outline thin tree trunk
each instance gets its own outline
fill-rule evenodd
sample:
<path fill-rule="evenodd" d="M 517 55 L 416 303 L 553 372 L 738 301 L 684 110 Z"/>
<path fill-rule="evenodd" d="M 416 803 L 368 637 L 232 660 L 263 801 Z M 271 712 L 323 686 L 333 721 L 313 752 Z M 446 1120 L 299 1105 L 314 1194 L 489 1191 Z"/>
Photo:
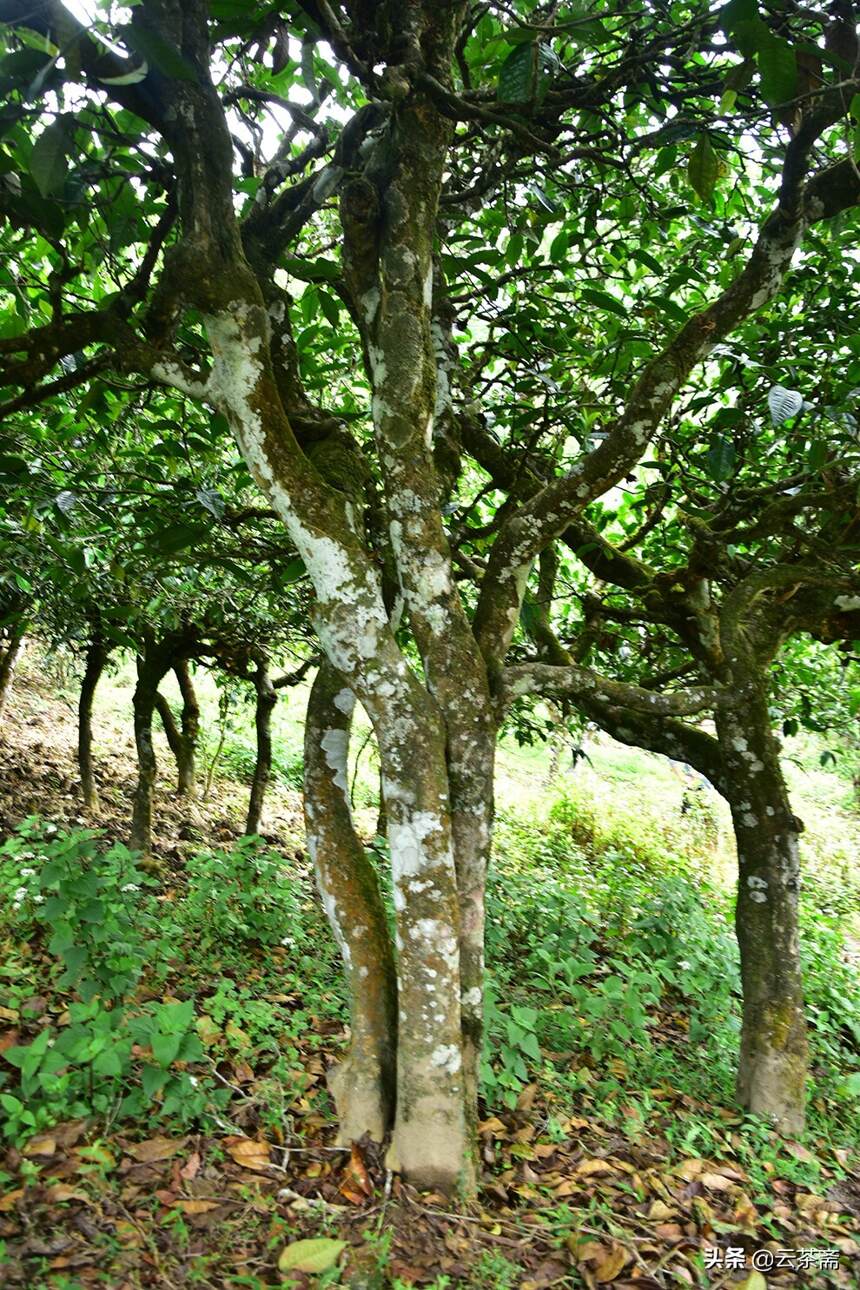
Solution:
<path fill-rule="evenodd" d="M 354 698 L 330 663 L 323 661 L 310 693 L 305 732 L 305 812 L 309 853 L 313 861 L 322 902 L 342 954 L 349 996 L 351 1035 L 348 1057 L 328 1077 L 339 1115 L 339 1141 L 348 1142 L 369 1134 L 373 1140 L 383 1141 L 394 1119 L 397 1033 L 397 981 L 393 951 L 375 871 L 354 830 L 348 800 L 347 764 L 349 737 Z"/>
<path fill-rule="evenodd" d="M 82 793 L 85 810 L 94 814 L 98 809 L 98 795 L 93 767 L 92 746 L 93 742 L 92 725 L 92 713 L 95 694 L 109 655 L 109 650 L 103 639 L 95 632 L 90 641 L 86 656 L 86 662 L 79 695 L 78 716 L 78 759 Z"/>
<path fill-rule="evenodd" d="M 1 717 L 10 697 L 16 667 L 23 649 L 25 629 L 22 625 L 20 628 L 16 627 L 11 630 L 8 642 L 0 652 L 0 715 Z"/>
<path fill-rule="evenodd" d="M 196 794 L 196 756 L 200 711 L 186 659 L 174 664 L 174 671 L 178 681 L 183 701 L 181 717 L 178 724 L 168 700 L 158 691 L 155 697 L 155 709 L 159 714 L 169 746 L 177 763 L 177 791 L 179 796 L 193 798 Z"/>
<path fill-rule="evenodd" d="M 135 740 L 138 760 L 138 779 L 134 798 L 130 845 L 132 849 L 147 855 L 151 848 L 152 816 L 152 800 L 157 771 L 157 766 L 152 735 L 152 721 L 158 698 L 158 685 L 169 667 L 169 656 L 163 649 L 155 647 L 137 658 L 138 679 L 133 698 Z"/>
<path fill-rule="evenodd" d="M 257 752 L 245 830 L 246 835 L 259 834 L 265 793 L 271 776 L 272 756 L 271 724 L 273 711 L 277 701 L 277 693 L 273 687 L 265 657 L 260 657 L 257 662 L 257 668 L 254 679 L 256 694 L 255 721 Z"/>
<path fill-rule="evenodd" d="M 174 669 L 182 698 L 181 731 L 178 758 L 178 791 L 180 795 L 192 798 L 196 795 L 196 757 L 200 720 L 200 710 L 187 659 L 183 659 L 175 664 Z"/>
<path fill-rule="evenodd" d="M 154 709 L 159 715 L 170 750 L 179 766 L 181 734 L 171 707 L 168 701 L 159 690 L 155 697 Z"/>
<path fill-rule="evenodd" d="M 808 1059 L 799 949 L 798 916 L 799 866 L 798 825 L 792 812 L 780 764 L 778 745 L 770 727 L 765 678 L 751 676 L 742 680 L 743 703 L 736 709 L 719 713 L 717 727 L 723 754 L 726 784 L 737 843 L 739 869 L 736 926 L 741 961 L 743 1016 L 737 1091 L 740 1103 L 792 1137 L 803 1130 L 805 1114 L 805 1087 Z"/>
<path fill-rule="evenodd" d="M 387 820 L 387 811 L 385 801 L 382 771 L 380 766 L 379 776 L 378 793 L 378 806 L 376 828 L 376 835 L 380 837 L 384 838 L 386 834 L 388 825 Z"/>

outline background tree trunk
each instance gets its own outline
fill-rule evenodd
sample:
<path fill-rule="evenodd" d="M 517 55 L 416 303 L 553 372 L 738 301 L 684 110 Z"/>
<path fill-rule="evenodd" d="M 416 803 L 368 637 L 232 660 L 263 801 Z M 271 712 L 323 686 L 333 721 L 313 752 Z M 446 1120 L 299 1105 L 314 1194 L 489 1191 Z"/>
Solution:
<path fill-rule="evenodd" d="M 179 752 L 177 757 L 178 771 L 178 791 L 180 795 L 192 798 L 196 795 L 196 757 L 200 720 L 200 710 L 187 659 L 182 659 L 173 666 L 182 698 L 182 704 Z"/>
<path fill-rule="evenodd" d="M 23 648 L 25 628 L 21 626 L 12 628 L 8 638 L 0 652 L 0 717 L 2 715 L 10 697 L 16 667 Z"/>
<path fill-rule="evenodd" d="M 343 1142 L 360 1139 L 365 1133 L 382 1142 L 394 1119 L 397 1034 L 397 981 L 393 951 L 377 877 L 371 861 L 354 830 L 348 801 L 347 758 L 354 699 L 340 675 L 328 662 L 322 662 L 309 698 L 305 731 L 305 812 L 309 853 L 314 864 L 322 902 L 342 954 L 349 995 L 351 1034 L 349 1052 L 344 1062 L 330 1073 L 329 1080 L 340 1122 L 339 1139 Z"/>
<path fill-rule="evenodd" d="M 377 836 L 384 838 L 386 834 L 388 825 L 387 812 L 385 801 L 382 771 L 380 766 L 378 781 L 378 806 L 376 828 L 376 832 Z"/>
<path fill-rule="evenodd" d="M 156 693 L 154 706 L 160 717 L 168 743 L 177 765 L 177 791 L 179 796 L 193 798 L 196 794 L 196 755 L 200 713 L 196 695 L 190 675 L 187 660 L 182 660 L 174 664 L 174 671 L 178 681 L 183 702 L 180 723 L 177 722 L 169 702 L 160 692 Z"/>
<path fill-rule="evenodd" d="M 247 835 L 259 834 L 264 798 L 271 774 L 272 752 L 271 719 L 277 700 L 277 693 L 273 687 L 265 657 L 260 657 L 257 662 L 257 668 L 254 679 L 256 694 L 255 721 L 257 752 L 245 829 Z"/>
<path fill-rule="evenodd" d="M 131 848 L 147 856 L 151 848 L 152 811 L 152 797 L 156 778 L 157 766 L 152 736 L 152 720 L 158 697 L 158 686 L 169 666 L 169 656 L 163 648 L 155 647 L 138 657 L 137 666 L 138 678 L 133 697 L 134 729 L 138 763 L 138 778 L 134 799 L 130 843 Z"/>
<path fill-rule="evenodd" d="M 92 712 L 95 693 L 109 655 L 109 650 L 103 639 L 96 633 L 92 637 L 87 650 L 85 668 L 80 689 L 78 711 L 78 759 L 82 793 L 85 810 L 92 813 L 98 811 L 98 796 L 93 767 L 92 748 Z"/>
<path fill-rule="evenodd" d="M 770 726 L 765 677 L 748 677 L 743 682 L 743 702 L 736 710 L 719 712 L 717 726 L 725 767 L 725 777 L 737 843 L 739 869 L 736 926 L 740 954 L 743 995 L 743 1021 L 737 1084 L 738 1101 L 749 1110 L 764 1117 L 790 1137 L 803 1131 L 808 1060 L 799 948 L 798 911 L 799 872 L 798 825 L 792 813 L 780 763 L 778 745 Z"/>

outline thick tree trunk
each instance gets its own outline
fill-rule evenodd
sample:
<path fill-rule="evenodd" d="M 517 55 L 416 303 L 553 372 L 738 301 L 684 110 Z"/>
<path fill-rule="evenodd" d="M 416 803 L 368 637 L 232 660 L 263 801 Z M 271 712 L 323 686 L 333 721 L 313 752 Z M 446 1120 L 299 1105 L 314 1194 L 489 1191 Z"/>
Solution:
<path fill-rule="evenodd" d="M 347 759 L 354 698 L 331 664 L 322 663 L 309 697 L 305 734 L 305 811 L 308 842 L 323 905 L 343 956 L 350 1007 L 351 1037 L 348 1058 L 329 1075 L 339 1117 L 341 1142 L 358 1141 L 366 1132 L 376 1141 L 382 1141 L 394 1123 L 397 1034 L 397 983 L 394 956 L 376 873 L 353 827 L 348 798 Z"/>
<path fill-rule="evenodd" d="M 134 730 L 138 764 L 138 778 L 134 799 L 130 843 L 131 848 L 147 856 L 151 847 L 152 813 L 152 800 L 157 771 L 157 766 L 152 735 L 152 719 L 158 700 L 158 686 L 169 667 L 170 657 L 162 648 L 155 647 L 138 657 L 137 666 L 138 678 L 133 698 Z"/>
<path fill-rule="evenodd" d="M 24 627 L 12 629 L 7 639 L 0 650 L 0 717 L 7 706 L 11 692 L 14 678 L 15 670 L 23 648 L 24 638 Z"/>
<path fill-rule="evenodd" d="M 377 735 L 384 778 L 397 931 L 398 969 L 398 1016 L 397 1115 L 388 1158 L 390 1166 L 422 1186 L 473 1191 L 477 1172 L 470 1132 L 473 1118 L 468 1105 L 469 1057 L 464 1040 L 461 1001 L 461 939 L 468 920 L 468 943 L 483 932 L 473 903 L 462 904 L 458 889 L 461 878 L 468 889 L 469 875 L 457 872 L 450 800 L 445 731 L 431 700 L 415 686 L 425 706 L 418 705 L 410 684 L 401 684 L 401 690 L 369 713 Z"/>
<path fill-rule="evenodd" d="M 98 795 L 93 768 L 92 747 L 92 712 L 95 693 L 109 655 L 109 650 L 103 639 L 96 634 L 91 639 L 86 656 L 85 668 L 80 689 L 78 711 L 78 759 L 82 793 L 85 810 L 91 813 L 98 811 Z"/>
<path fill-rule="evenodd" d="M 247 835 L 259 834 L 264 798 L 271 774 L 272 752 L 271 719 L 277 700 L 277 693 L 273 687 L 266 658 L 259 658 L 254 680 L 256 693 L 255 722 L 257 753 L 245 829 Z"/>
<path fill-rule="evenodd" d="M 780 764 L 778 745 L 770 727 L 765 678 L 750 676 L 742 681 L 743 701 L 736 709 L 718 715 L 718 734 L 723 754 L 725 783 L 736 835 L 739 865 L 736 928 L 740 952 L 743 995 L 743 1018 L 737 1090 L 741 1105 L 772 1122 L 783 1133 L 794 1136 L 803 1130 L 808 1059 L 799 949 L 798 920 L 799 862 L 797 821 L 792 813 Z"/>

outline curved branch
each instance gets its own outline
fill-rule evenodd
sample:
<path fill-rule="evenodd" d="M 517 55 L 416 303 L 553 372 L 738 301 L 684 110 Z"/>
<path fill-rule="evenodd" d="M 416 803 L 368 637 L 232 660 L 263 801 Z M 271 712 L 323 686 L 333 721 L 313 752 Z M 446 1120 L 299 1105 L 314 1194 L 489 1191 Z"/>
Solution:
<path fill-rule="evenodd" d="M 536 694 L 556 698 L 585 698 L 654 717 L 692 715 L 728 703 L 728 696 L 717 688 L 704 686 L 663 693 L 648 690 L 638 685 L 610 679 L 590 669 L 575 665 L 563 666 L 533 662 L 504 668 L 501 678 L 501 699 L 504 706 L 509 706 L 516 698 L 526 694 Z"/>

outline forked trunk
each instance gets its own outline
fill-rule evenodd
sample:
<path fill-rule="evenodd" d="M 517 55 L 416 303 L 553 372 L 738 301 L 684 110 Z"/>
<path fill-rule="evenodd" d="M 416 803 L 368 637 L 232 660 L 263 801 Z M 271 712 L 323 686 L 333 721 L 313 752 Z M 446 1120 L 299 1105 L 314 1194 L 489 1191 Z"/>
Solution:
<path fill-rule="evenodd" d="M 742 1105 L 791 1137 L 803 1131 L 808 1059 L 799 949 L 798 916 L 799 869 L 798 826 L 792 812 L 769 719 L 764 682 L 756 680 L 744 685 L 744 704 L 719 716 L 718 729 L 737 844 L 739 867 L 736 926 L 740 954 L 744 1012 L 736 1093 Z"/>
<path fill-rule="evenodd" d="M 272 761 L 272 745 L 271 724 L 273 711 L 277 701 L 277 693 L 273 687 L 265 658 L 259 658 L 255 678 L 256 702 L 255 706 L 256 758 L 245 829 L 247 835 L 259 834 L 264 799 L 271 773 Z"/>
<path fill-rule="evenodd" d="M 93 766 L 92 747 L 92 713 L 95 693 L 109 655 L 109 650 L 101 636 L 93 635 L 87 651 L 85 668 L 80 689 L 78 711 L 78 759 L 82 793 L 85 810 L 91 813 L 98 811 L 98 795 Z"/>
<path fill-rule="evenodd" d="M 308 845 L 324 907 L 343 958 L 349 1002 L 351 1034 L 348 1056 L 330 1075 L 330 1084 L 338 1111 L 340 1141 L 348 1143 L 367 1134 L 380 1143 L 394 1124 L 397 1032 L 397 985 L 394 955 L 376 872 L 354 829 L 348 799 L 347 767 L 349 736 L 354 698 L 335 669 L 324 661 L 316 677 L 309 698 L 305 731 L 305 811 Z"/>

